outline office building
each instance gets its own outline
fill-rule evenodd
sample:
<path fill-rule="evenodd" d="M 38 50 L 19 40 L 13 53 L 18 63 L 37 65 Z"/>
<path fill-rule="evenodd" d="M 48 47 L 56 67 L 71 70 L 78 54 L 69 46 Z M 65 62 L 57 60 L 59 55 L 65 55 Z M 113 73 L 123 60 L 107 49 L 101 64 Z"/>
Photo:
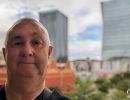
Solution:
<path fill-rule="evenodd" d="M 118 59 L 126 58 L 130 58 L 130 0 L 110 0 L 112 1 L 103 2 L 101 3 L 103 19 L 103 48 L 102 50 L 103 60 Z"/>
<path fill-rule="evenodd" d="M 40 22 L 47 28 L 50 38 L 51 42 L 53 46 L 53 53 L 52 57 L 58 61 L 59 62 L 66 62 L 68 59 L 68 18 L 63 14 L 57 10 L 53 10 L 53 11 L 44 12 L 40 12 L 39 16 L 40 18 Z"/>

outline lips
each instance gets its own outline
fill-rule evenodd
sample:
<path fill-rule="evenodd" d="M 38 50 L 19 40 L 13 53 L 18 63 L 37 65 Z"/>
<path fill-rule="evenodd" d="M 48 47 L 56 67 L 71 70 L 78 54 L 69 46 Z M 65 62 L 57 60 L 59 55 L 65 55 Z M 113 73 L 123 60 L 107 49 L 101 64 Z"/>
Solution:
<path fill-rule="evenodd" d="M 34 61 L 20 61 L 17 63 L 22 64 L 35 64 Z"/>
<path fill-rule="evenodd" d="M 29 67 L 36 65 L 34 62 L 19 62 L 18 65 L 23 67 L 24 66 L 28 67 L 31 66 Z"/>
<path fill-rule="evenodd" d="M 27 62 L 19 62 L 19 64 L 33 64 L 35 63 Z"/>
<path fill-rule="evenodd" d="M 25 62 L 18 62 L 21 64 L 34 64 L 34 62 L 27 61 Z"/>
<path fill-rule="evenodd" d="M 20 64 L 34 64 L 35 63 L 33 59 L 21 59 L 17 62 Z"/>

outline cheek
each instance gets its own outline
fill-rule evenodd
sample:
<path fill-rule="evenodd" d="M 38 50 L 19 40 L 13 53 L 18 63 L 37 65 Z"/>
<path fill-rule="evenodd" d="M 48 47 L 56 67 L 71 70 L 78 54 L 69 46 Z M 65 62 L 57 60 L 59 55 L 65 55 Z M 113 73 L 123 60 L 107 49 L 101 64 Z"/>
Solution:
<path fill-rule="evenodd" d="M 44 63 L 48 61 L 48 49 L 44 49 L 46 48 L 42 49 L 38 51 L 37 50 L 37 54 L 39 61 L 39 62 Z"/>
<path fill-rule="evenodd" d="M 18 52 L 17 51 L 13 51 L 9 50 L 11 51 L 7 52 L 6 58 L 7 66 L 12 66 L 13 65 L 14 66 L 17 62 L 18 56 Z"/>
<path fill-rule="evenodd" d="M 42 71 L 42 73 L 47 69 L 48 61 L 48 53 L 46 52 L 41 52 L 40 54 L 40 51 L 37 55 L 37 57 L 35 58 L 38 65 L 38 67 L 41 73 Z"/>
<path fill-rule="evenodd" d="M 38 60 L 38 63 L 42 66 L 46 66 L 48 63 L 48 59 L 47 55 L 43 54 L 44 55 L 41 54 Z"/>

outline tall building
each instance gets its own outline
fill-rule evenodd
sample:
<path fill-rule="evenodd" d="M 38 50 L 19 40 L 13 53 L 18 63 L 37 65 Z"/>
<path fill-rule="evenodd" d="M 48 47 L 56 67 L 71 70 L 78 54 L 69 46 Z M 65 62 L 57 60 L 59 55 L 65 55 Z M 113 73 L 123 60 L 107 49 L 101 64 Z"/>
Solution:
<path fill-rule="evenodd" d="M 103 55 L 103 60 L 113 59 L 124 58 L 130 58 L 130 0 L 112 0 L 107 2 L 103 2 L 101 3 L 103 18 L 103 22 L 104 26 L 103 31 L 103 47 L 102 51 Z"/>
<path fill-rule="evenodd" d="M 54 59 L 55 59 L 59 62 L 66 62 L 68 59 L 68 18 L 63 14 L 57 10 L 53 10 L 53 11 L 44 12 L 40 12 L 39 16 L 40 18 L 40 22 L 47 28 L 50 38 L 51 42 L 53 46 L 53 55 Z"/>

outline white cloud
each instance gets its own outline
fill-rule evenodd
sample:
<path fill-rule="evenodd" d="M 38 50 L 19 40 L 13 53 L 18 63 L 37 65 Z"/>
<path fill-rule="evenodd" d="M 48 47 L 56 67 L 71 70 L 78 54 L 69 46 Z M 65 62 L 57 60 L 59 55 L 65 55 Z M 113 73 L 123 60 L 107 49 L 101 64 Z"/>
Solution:
<path fill-rule="evenodd" d="M 100 1 L 109 1 L 107 0 L 12 0 L 14 1 L 8 0 L 0 0 L 0 22 L 1 20 L 0 29 L 0 35 L 4 35 L 1 33 L 6 33 L 7 29 L 12 25 L 17 18 L 18 14 L 24 12 L 24 10 L 27 10 L 33 14 L 35 18 L 38 18 L 38 12 L 43 11 L 45 11 L 51 9 L 58 9 L 68 16 L 69 20 L 69 36 L 72 37 L 76 37 L 77 35 L 77 33 L 82 32 L 86 29 L 85 28 L 92 24 L 101 25 L 102 23 L 101 13 L 100 10 L 101 10 L 100 5 Z M 99 57 L 101 50 L 101 46 L 99 41 L 83 41 L 75 40 L 78 42 L 72 43 L 70 41 L 69 46 L 69 50 L 70 58 L 74 58 L 78 57 L 82 58 L 83 57 L 87 57 L 88 54 L 88 57 Z M 1 43 L 0 46 L 3 42 L 3 38 L 1 37 L 0 39 Z M 82 44 L 84 46 L 79 49 L 79 46 Z"/>
<path fill-rule="evenodd" d="M 101 59 L 101 42 L 86 40 L 82 41 L 76 41 L 70 44 L 69 47 L 69 52 L 70 58 L 72 61 L 72 59 L 87 58 Z"/>

